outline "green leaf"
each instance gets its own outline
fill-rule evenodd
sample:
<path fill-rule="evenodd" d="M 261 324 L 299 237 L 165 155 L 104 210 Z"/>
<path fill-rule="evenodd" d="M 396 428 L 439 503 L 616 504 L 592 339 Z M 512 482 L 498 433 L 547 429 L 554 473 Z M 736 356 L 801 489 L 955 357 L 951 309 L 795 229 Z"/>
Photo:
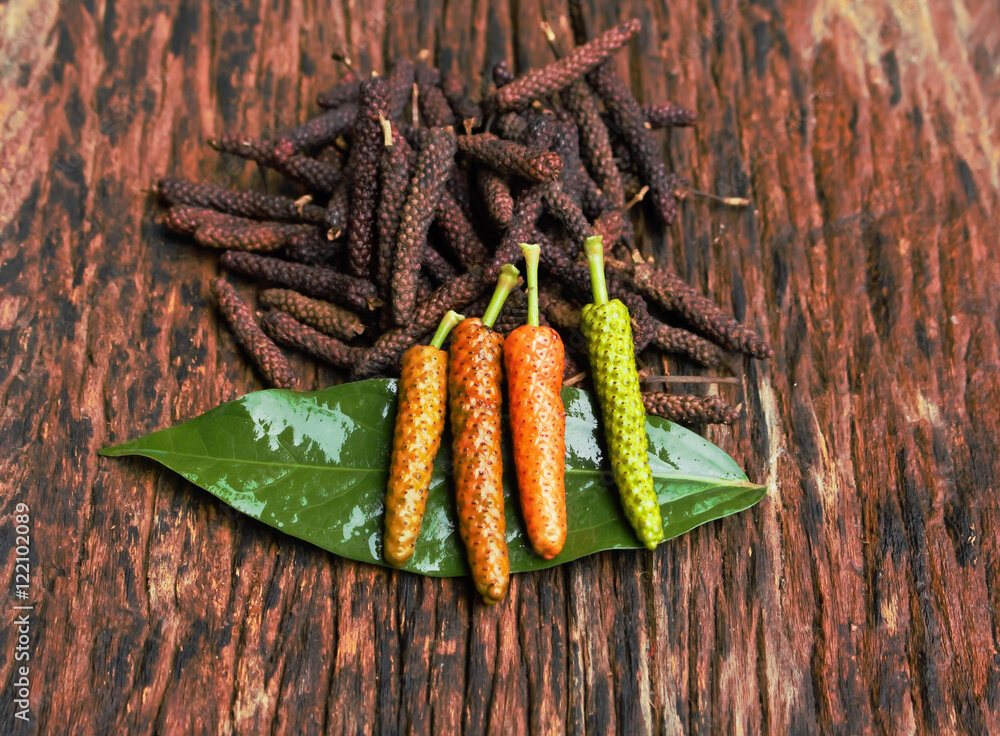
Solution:
<path fill-rule="evenodd" d="M 382 510 L 396 406 L 396 381 L 383 379 L 348 383 L 308 394 L 282 390 L 256 391 L 187 422 L 101 451 L 106 456 L 139 455 L 154 459 L 249 516 L 338 555 L 381 565 Z M 563 388 L 566 413 L 568 537 L 561 555 L 544 561 L 529 548 L 517 501 L 510 447 L 504 447 L 507 535 L 512 573 L 541 569 L 603 550 L 641 547 L 625 518 L 606 466 L 592 397 L 581 390 Z M 750 483 L 736 463 L 718 447 L 680 426 L 655 417 L 647 417 L 651 463 L 664 521 L 665 538 L 673 538 L 709 521 L 749 508 L 762 498 L 767 488 Z M 450 439 L 447 435 L 438 454 L 417 551 L 404 569 L 433 576 L 467 575 L 466 557 L 455 524 L 448 464 Z"/>

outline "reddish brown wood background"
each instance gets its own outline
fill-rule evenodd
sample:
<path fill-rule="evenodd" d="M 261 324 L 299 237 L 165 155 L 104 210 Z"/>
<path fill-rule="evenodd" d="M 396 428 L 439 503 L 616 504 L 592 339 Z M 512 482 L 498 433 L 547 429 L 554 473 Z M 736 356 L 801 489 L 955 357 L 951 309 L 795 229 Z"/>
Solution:
<path fill-rule="evenodd" d="M 349 2 L 331 7 L 296 0 L 134 3 L 11 0 L 0 6 L 0 410 L 0 472 L 3 580 L 13 586 L 13 508 L 28 503 L 33 526 L 31 727 L 13 721 L 13 596 L 2 592 L 0 731 L 52 733 L 562 733 L 1000 733 L 1000 574 L 997 484 L 1000 477 L 1000 246 L 1000 10 L 994 0 L 815 0 L 799 3 L 675 0 L 671 2 Z M 467 582 L 427 580 L 343 561 L 244 518 L 151 462 L 100 459 L 99 447 L 187 419 L 260 385 L 212 314 L 206 294 L 214 258 L 164 236 L 145 188 L 162 172 L 249 185 L 260 175 L 219 159 L 203 142 L 225 129 L 265 132 L 308 116 L 315 92 L 337 78 L 328 51 L 347 47 L 362 67 L 380 69 L 395 55 L 432 49 L 439 64 L 475 80 L 502 56 L 522 67 L 552 59 L 536 24 L 545 16 L 564 34 L 588 36 L 634 14 L 645 26 L 620 65 L 646 100 L 674 99 L 699 110 L 700 125 L 669 138 L 669 160 L 701 189 L 753 197 L 746 212 L 689 200 L 667 250 L 661 237 L 646 242 L 715 299 L 767 334 L 777 353 L 772 362 L 739 364 L 746 419 L 709 434 L 772 491 L 754 511 L 704 527 L 651 553 L 603 554 L 543 573 L 518 576 L 506 601 L 493 610 L 473 603 Z"/>

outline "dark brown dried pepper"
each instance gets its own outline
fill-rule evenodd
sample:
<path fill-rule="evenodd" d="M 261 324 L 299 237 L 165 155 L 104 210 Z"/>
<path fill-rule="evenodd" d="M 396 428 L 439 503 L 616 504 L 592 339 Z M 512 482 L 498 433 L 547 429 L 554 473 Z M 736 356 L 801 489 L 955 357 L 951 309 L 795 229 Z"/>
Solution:
<path fill-rule="evenodd" d="M 386 83 L 388 91 L 388 106 L 386 116 L 390 121 L 402 118 L 407 106 L 410 101 L 415 77 L 416 66 L 406 57 L 400 57 L 394 64 L 392 69 L 386 77 Z"/>
<path fill-rule="evenodd" d="M 329 108 L 333 108 L 338 107 L 346 103 L 357 101 L 359 94 L 359 87 L 360 81 L 353 72 L 348 72 L 344 79 L 338 84 L 326 92 L 319 93 L 316 98 L 317 103 L 320 107 Z"/>
<path fill-rule="evenodd" d="M 259 219 L 297 221 L 319 223 L 323 222 L 323 208 L 309 202 L 304 202 L 280 195 L 252 190 L 235 190 L 210 182 L 194 182 L 177 178 L 162 177 L 154 184 L 154 191 L 169 203 L 175 205 L 180 204 L 211 208 L 232 215 Z"/>
<path fill-rule="evenodd" d="M 459 149 L 465 154 L 502 173 L 519 176 L 534 181 L 556 181 L 562 172 L 562 160 L 558 153 L 526 146 L 499 138 L 491 134 L 485 134 L 463 135 L 458 138 Z"/>
<path fill-rule="evenodd" d="M 638 19 L 632 19 L 616 26 L 594 39 L 576 48 L 567 56 L 540 68 L 530 70 L 497 90 L 496 100 L 499 111 L 517 110 L 530 106 L 533 100 L 553 94 L 594 69 L 635 35 L 642 28 Z"/>
<path fill-rule="evenodd" d="M 314 227 L 309 225 L 253 220 L 225 214 L 212 209 L 180 205 L 169 208 L 163 222 L 173 232 L 189 235 L 199 244 L 207 247 L 248 251 L 266 252 L 276 250 L 284 245 L 289 237 L 306 232 Z"/>
<path fill-rule="evenodd" d="M 457 270 L 433 247 L 429 243 L 425 243 L 422 250 L 421 263 L 423 270 L 439 283 L 445 283 L 456 277 L 458 274 Z"/>
<path fill-rule="evenodd" d="M 416 300 L 416 279 L 421 261 L 421 252 L 440 197 L 450 172 L 456 149 L 455 135 L 450 129 L 442 127 L 430 129 L 423 147 L 418 153 L 399 225 L 392 279 L 392 313 L 396 324 L 402 324 L 410 319 Z"/>
<path fill-rule="evenodd" d="M 379 195 L 379 164 L 384 146 L 384 136 L 379 115 L 384 116 L 388 106 L 388 91 L 384 78 L 374 77 L 362 81 L 349 166 L 351 174 L 350 207 L 348 212 L 347 247 L 349 272 L 356 277 L 369 278 L 375 247 L 375 221 Z"/>
<path fill-rule="evenodd" d="M 644 263 L 636 263 L 631 267 L 630 280 L 639 291 L 657 302 L 665 309 L 678 312 L 696 329 L 726 349 L 743 353 L 761 359 L 772 357 L 774 352 L 754 331 L 742 325 L 731 316 L 722 311 L 715 303 L 698 293 L 671 271 L 663 268 L 657 268 Z"/>
<path fill-rule="evenodd" d="M 509 184 L 501 175 L 489 168 L 480 168 L 477 172 L 477 182 L 488 213 L 493 221 L 502 228 L 509 227 L 513 216 L 514 201 Z"/>
<path fill-rule="evenodd" d="M 448 72 L 443 76 L 440 86 L 444 95 L 455 114 L 462 122 L 467 133 L 477 126 L 482 122 L 482 112 L 480 106 L 467 95 L 464 85 L 454 72 Z"/>
<path fill-rule="evenodd" d="M 393 145 L 383 150 L 380 166 L 381 195 L 376 224 L 378 245 L 375 282 L 381 298 L 388 303 L 390 299 L 390 284 L 393 266 L 393 260 L 399 223 L 408 188 L 415 153 L 395 126 L 387 120 L 383 125 L 390 125 Z"/>
<path fill-rule="evenodd" d="M 309 326 L 298 321 L 283 311 L 270 311 L 262 317 L 261 325 L 264 331 L 274 340 L 280 344 L 300 350 L 324 362 L 339 368 L 351 368 L 360 349 L 349 346 L 337 339 L 323 334 Z"/>
<path fill-rule="evenodd" d="M 294 153 L 290 144 L 286 143 L 279 145 L 275 142 L 251 136 L 228 134 L 207 140 L 210 146 L 223 153 L 233 154 L 273 169 L 321 194 L 326 195 L 333 191 L 342 178 L 340 170 L 329 164 L 308 156 Z"/>
<path fill-rule="evenodd" d="M 330 145 L 339 137 L 349 132 L 353 129 L 357 115 L 357 105 L 353 103 L 347 103 L 313 117 L 301 124 L 285 130 L 278 137 L 279 144 L 286 144 L 290 146 L 293 153 L 297 153 Z"/>
<path fill-rule="evenodd" d="M 536 242 L 532 237 L 536 222 L 541 213 L 543 194 L 545 187 L 544 183 L 530 187 L 520 193 L 516 201 L 511 225 L 505 233 L 493 256 L 490 266 L 487 271 L 487 278 L 491 281 L 495 279 L 504 263 L 516 263 L 521 255 L 520 242 Z"/>
<path fill-rule="evenodd" d="M 629 86 L 617 75 L 610 63 L 603 63 L 588 78 L 602 99 L 632 155 L 632 161 L 640 178 L 650 187 L 649 195 L 654 206 L 664 223 L 671 224 L 676 217 L 675 178 L 669 173 L 664 165 L 661 146 L 652 131 L 645 126 L 645 117 Z"/>
<path fill-rule="evenodd" d="M 378 304 L 375 287 L 371 282 L 346 275 L 327 268 L 285 261 L 281 259 L 234 251 L 228 251 L 220 256 L 220 264 L 228 270 L 254 278 L 272 282 L 308 295 L 329 300 L 359 311 L 367 311 L 375 308 Z"/>
<path fill-rule="evenodd" d="M 351 339 L 364 332 L 366 326 L 356 314 L 329 302 L 311 298 L 293 290 L 285 289 L 266 289 L 259 294 L 258 301 L 263 309 L 278 310 L 289 314 L 297 320 L 333 337 Z"/>
<path fill-rule="evenodd" d="M 329 240 L 325 231 L 318 229 L 312 229 L 305 232 L 291 235 L 287 238 L 283 251 L 284 256 L 289 260 L 301 263 L 312 264 L 328 264 L 337 257 L 342 248 L 342 241 Z"/>
<path fill-rule="evenodd" d="M 642 109 L 646 120 L 652 129 L 657 129 L 666 127 L 687 126 L 694 125 L 697 119 L 696 113 L 689 109 L 671 102 L 667 102 L 659 105 L 645 105 Z"/>
<path fill-rule="evenodd" d="M 571 84 L 562 99 L 572 114 L 578 128 L 581 156 L 601 190 L 616 207 L 624 207 L 624 190 L 619 170 L 614 158 L 608 130 L 601 116 L 596 97 L 585 80 L 581 79 Z"/>
<path fill-rule="evenodd" d="M 576 248 L 581 248 L 585 240 L 593 234 L 593 230 L 582 210 L 564 190 L 558 182 L 554 182 L 544 185 L 543 195 L 545 207 L 560 223 Z"/>
<path fill-rule="evenodd" d="M 282 388 L 297 388 L 298 378 L 287 359 L 276 345 L 261 329 L 254 320 L 251 308 L 239 295 L 234 287 L 221 278 L 216 278 L 211 281 L 210 288 L 217 302 L 219 309 L 238 344 L 258 368 L 263 376 L 270 385 Z"/>
<path fill-rule="evenodd" d="M 673 421 L 688 424 L 710 424 L 715 423 L 732 424 L 739 418 L 739 411 L 731 406 L 717 395 L 708 396 L 678 395 L 659 392 L 642 392 L 642 399 L 646 412 Z"/>
<path fill-rule="evenodd" d="M 452 126 L 455 121 L 455 116 L 449 103 L 439 86 L 440 74 L 438 70 L 425 64 L 419 64 L 416 69 L 416 78 L 419 92 L 418 97 L 418 104 L 422 115 L 428 127 Z"/>
<path fill-rule="evenodd" d="M 672 327 L 655 321 L 653 325 L 654 331 L 652 341 L 654 345 L 665 352 L 683 355 L 709 367 L 716 367 L 722 364 L 723 355 L 720 349 L 708 341 L 684 329 Z"/>
<path fill-rule="evenodd" d="M 439 228 L 464 269 L 468 269 L 485 264 L 490 255 L 450 191 L 446 188 L 442 192 L 437 208 L 434 221 Z"/>
<path fill-rule="evenodd" d="M 492 67 L 492 77 L 494 82 L 497 87 L 501 87 L 510 83 L 516 79 L 516 75 L 511 70 L 505 60 L 500 60 Z"/>

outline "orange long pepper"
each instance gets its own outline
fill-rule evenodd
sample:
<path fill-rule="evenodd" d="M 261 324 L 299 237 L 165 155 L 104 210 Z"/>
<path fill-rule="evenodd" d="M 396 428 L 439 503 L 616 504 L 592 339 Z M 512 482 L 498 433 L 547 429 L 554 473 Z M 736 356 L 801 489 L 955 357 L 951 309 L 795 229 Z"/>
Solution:
<path fill-rule="evenodd" d="M 511 288 L 517 283 L 518 270 L 509 264 L 502 267 L 495 293 L 482 319 L 468 318 L 454 330 L 450 351 L 448 390 L 453 443 L 454 474 L 459 531 L 466 548 L 475 587 L 487 604 L 497 603 L 505 594 L 509 583 L 509 561 L 506 543 L 501 449 L 502 337 L 491 328 Z"/>
<path fill-rule="evenodd" d="M 522 510 L 532 548 L 543 558 L 552 559 L 562 550 L 567 532 L 567 523 L 564 478 L 565 464 L 565 413 L 561 398 L 561 391 L 565 354 L 561 338 L 554 328 L 539 325 L 537 270 L 540 250 L 538 244 L 521 244 L 527 269 L 528 321 L 510 334 L 504 342 L 503 351 L 507 380 L 513 448 Z"/>
<path fill-rule="evenodd" d="M 385 506 L 383 556 L 388 563 L 397 567 L 402 566 L 414 552 L 426 506 L 434 459 L 440 446 L 446 416 L 448 353 L 441 348 L 450 330 L 465 317 L 450 310 L 442 320 L 429 345 L 414 345 L 404 354 L 398 389 L 399 396 Z"/>

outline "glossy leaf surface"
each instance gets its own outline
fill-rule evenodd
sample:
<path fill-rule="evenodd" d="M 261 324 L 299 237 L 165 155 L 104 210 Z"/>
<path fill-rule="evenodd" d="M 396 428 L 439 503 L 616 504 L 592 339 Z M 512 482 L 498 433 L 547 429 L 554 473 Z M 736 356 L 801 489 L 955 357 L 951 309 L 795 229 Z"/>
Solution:
<path fill-rule="evenodd" d="M 243 513 L 343 557 L 381 565 L 382 510 L 396 403 L 396 381 L 382 379 L 341 384 L 315 393 L 269 390 L 252 393 L 182 424 L 100 451 L 107 456 L 141 455 L 158 461 Z M 576 388 L 562 389 L 566 413 L 568 535 L 561 555 L 545 561 L 532 552 L 520 518 L 510 447 L 504 447 L 507 535 L 512 573 L 541 569 L 603 550 L 641 547 L 625 518 L 604 460 L 603 443 L 591 395 Z M 762 498 L 767 488 L 750 483 L 738 465 L 720 449 L 698 435 L 666 420 L 647 416 L 651 463 L 667 540 L 706 522 L 747 509 Z M 448 463 L 450 439 L 446 434 L 436 461 L 426 512 L 417 549 L 405 569 L 433 576 L 466 575 L 465 555 L 455 524 Z"/>

